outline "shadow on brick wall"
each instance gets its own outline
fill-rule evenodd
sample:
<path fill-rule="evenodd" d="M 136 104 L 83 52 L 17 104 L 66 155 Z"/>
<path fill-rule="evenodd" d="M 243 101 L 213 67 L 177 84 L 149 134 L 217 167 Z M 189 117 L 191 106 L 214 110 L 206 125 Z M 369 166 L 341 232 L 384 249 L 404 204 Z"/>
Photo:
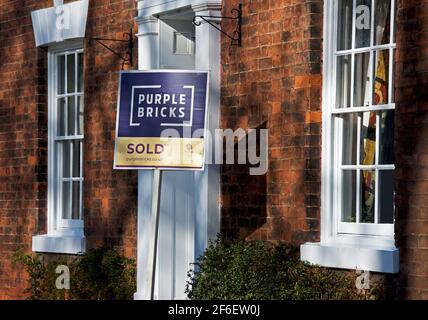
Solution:
<path fill-rule="evenodd" d="M 247 162 L 247 164 L 238 164 L 238 141 L 235 141 L 234 148 L 234 164 L 223 164 L 221 169 L 222 191 L 221 233 L 223 237 L 230 239 L 244 239 L 250 236 L 265 224 L 267 219 L 267 175 L 250 175 L 250 168 L 255 167 Z M 257 155 L 260 155 L 260 138 L 259 133 L 261 129 L 266 129 L 266 122 L 265 122 L 255 129 L 257 132 Z M 248 143 L 248 134 L 245 138 Z M 223 163 L 225 163 L 225 153 Z"/>

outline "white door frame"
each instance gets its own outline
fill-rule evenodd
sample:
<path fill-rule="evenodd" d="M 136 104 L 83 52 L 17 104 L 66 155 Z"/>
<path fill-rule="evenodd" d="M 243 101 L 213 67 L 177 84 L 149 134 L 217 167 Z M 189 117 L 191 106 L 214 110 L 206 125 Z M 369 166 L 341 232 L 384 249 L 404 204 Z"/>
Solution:
<path fill-rule="evenodd" d="M 159 20 L 155 17 L 170 10 L 188 10 L 189 5 L 197 15 L 221 15 L 221 0 L 202 1 L 180 0 L 173 1 L 161 0 L 149 1 L 138 1 L 138 15 L 136 19 L 138 26 L 138 65 L 140 70 L 159 69 L 159 59 L 160 55 L 159 48 Z M 192 237 L 194 237 L 192 258 L 194 262 L 203 253 L 210 240 L 215 239 L 220 229 L 220 166 L 215 164 L 205 165 L 205 171 L 193 172 L 194 188 L 193 209 L 195 213 L 194 231 Z M 208 109 L 208 119 L 207 126 L 212 132 L 220 126 L 220 33 L 204 21 L 195 31 L 195 45 L 196 49 L 195 62 L 195 70 L 210 70 Z M 134 295 L 134 300 L 148 300 L 150 296 L 150 288 L 144 288 L 146 277 L 150 276 L 147 271 L 148 246 L 151 235 L 150 221 L 153 170 L 140 170 L 138 176 L 137 268 L 137 291 Z M 207 155 L 213 154 L 214 146 L 207 142 L 206 149 Z M 165 299 L 165 294 L 159 294 L 159 288 L 156 288 L 155 295 L 158 299 Z M 215 19 L 215 23 L 220 23 L 219 19 Z M 168 296 L 173 297 L 172 293 Z"/>

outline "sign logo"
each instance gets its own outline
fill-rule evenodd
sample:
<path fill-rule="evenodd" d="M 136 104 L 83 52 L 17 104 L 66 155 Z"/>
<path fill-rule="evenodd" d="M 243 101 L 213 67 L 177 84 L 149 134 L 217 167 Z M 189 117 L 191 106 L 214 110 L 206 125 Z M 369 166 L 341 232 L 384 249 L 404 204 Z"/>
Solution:
<path fill-rule="evenodd" d="M 114 169 L 151 169 L 156 168 L 186 170 L 203 170 L 205 152 L 204 148 L 206 111 L 208 84 L 208 73 L 195 71 L 173 71 L 160 70 L 156 71 L 121 71 L 119 88 Z"/>

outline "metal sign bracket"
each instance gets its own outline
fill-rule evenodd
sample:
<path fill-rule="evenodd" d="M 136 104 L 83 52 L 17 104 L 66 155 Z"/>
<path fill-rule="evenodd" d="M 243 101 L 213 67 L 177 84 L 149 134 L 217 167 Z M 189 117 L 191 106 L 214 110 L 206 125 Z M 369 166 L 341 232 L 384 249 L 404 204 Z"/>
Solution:
<path fill-rule="evenodd" d="M 111 52 L 117 56 L 121 59 L 122 59 L 122 70 L 124 69 L 124 65 L 127 64 L 132 66 L 133 64 L 133 50 L 134 46 L 133 39 L 133 29 L 131 28 L 129 32 L 124 32 L 123 35 L 124 39 L 101 38 L 95 37 L 88 38 L 89 42 L 95 41 Z M 124 55 L 121 54 L 116 51 L 103 42 L 106 42 L 104 41 L 117 42 L 122 42 L 127 43 L 127 50 Z"/>
<path fill-rule="evenodd" d="M 236 45 L 241 47 L 242 42 L 241 38 L 242 16 L 242 4 L 239 4 L 237 8 L 232 9 L 231 12 L 235 16 L 221 16 L 199 15 L 195 15 L 192 23 L 196 26 L 201 26 L 202 20 L 209 24 L 227 37 L 231 39 L 231 45 Z M 232 35 L 227 33 L 224 31 L 214 23 L 209 20 L 214 18 L 223 19 L 236 20 L 237 22 L 236 29 L 232 33 Z M 198 22 L 198 18 L 201 19 Z"/>

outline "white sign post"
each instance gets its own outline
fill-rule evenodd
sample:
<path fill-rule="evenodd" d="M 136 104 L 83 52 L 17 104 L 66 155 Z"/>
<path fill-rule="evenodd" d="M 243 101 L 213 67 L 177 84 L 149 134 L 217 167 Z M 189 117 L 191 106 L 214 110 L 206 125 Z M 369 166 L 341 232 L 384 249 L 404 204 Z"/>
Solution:
<path fill-rule="evenodd" d="M 154 300 L 155 279 L 156 275 L 156 265 L 158 241 L 159 231 L 159 209 L 160 205 L 161 193 L 162 171 L 159 169 L 154 169 L 153 183 L 153 187 L 151 213 L 151 230 L 153 230 L 153 234 L 150 238 L 149 249 L 148 272 L 152 275 L 147 278 L 146 288 L 150 288 L 150 300 Z"/>

